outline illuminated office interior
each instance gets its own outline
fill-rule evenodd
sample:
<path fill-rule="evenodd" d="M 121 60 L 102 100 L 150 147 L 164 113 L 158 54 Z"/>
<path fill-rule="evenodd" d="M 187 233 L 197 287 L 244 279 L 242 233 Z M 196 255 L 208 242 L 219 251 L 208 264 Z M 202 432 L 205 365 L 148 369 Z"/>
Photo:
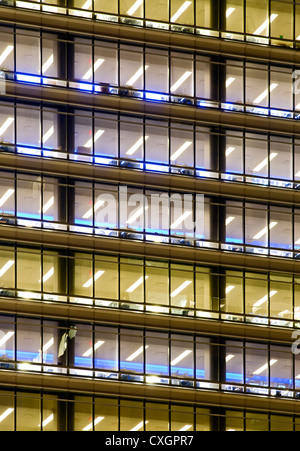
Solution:
<path fill-rule="evenodd" d="M 197 431 L 300 431 L 300 358 L 292 346 L 300 326 L 300 59 L 298 53 L 300 37 L 300 1 L 280 0 L 81 0 L 20 1 L 0 0 L 0 431 Z"/>

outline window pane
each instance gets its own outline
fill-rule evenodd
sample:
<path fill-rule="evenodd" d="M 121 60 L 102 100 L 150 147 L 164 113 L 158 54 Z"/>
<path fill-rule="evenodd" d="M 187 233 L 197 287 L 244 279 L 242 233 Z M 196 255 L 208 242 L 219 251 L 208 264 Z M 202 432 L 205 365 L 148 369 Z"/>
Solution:
<path fill-rule="evenodd" d="M 146 332 L 146 372 L 147 376 L 146 378 L 146 382 L 151 383 L 167 383 L 168 379 L 165 378 L 169 376 L 169 345 L 168 334 L 151 332 Z"/>
<path fill-rule="evenodd" d="M 167 404 L 159 404 L 147 402 L 146 405 L 146 431 L 169 431 L 169 409 Z"/>
<path fill-rule="evenodd" d="M 194 430 L 194 416 L 193 409 L 192 407 L 188 407 L 172 405 L 171 408 L 171 431 L 185 431 L 190 432 Z"/>
<path fill-rule="evenodd" d="M 93 418 L 92 411 L 92 397 L 85 397 L 75 396 L 74 405 L 74 431 L 92 431 L 94 426 L 92 419 Z"/>
<path fill-rule="evenodd" d="M 96 398 L 95 403 L 95 431 L 118 431 L 118 405 L 117 400 L 105 398 Z"/>
<path fill-rule="evenodd" d="M 126 380 L 131 380 L 130 373 L 142 373 L 144 370 L 144 351 L 143 336 L 141 331 L 125 330 L 121 330 L 120 355 L 120 370 L 129 373 L 121 377 Z"/>
<path fill-rule="evenodd" d="M 3 415 L 3 419 L 0 423 L 0 431 L 6 432 L 9 431 L 14 431 L 14 410 L 15 412 L 14 403 L 14 393 L 9 391 L 5 391 L 7 392 L 1 394 L 0 399 L 0 412 L 1 418 Z"/>
<path fill-rule="evenodd" d="M 40 74 L 40 42 L 39 33 L 34 31 L 24 30 L 17 30 L 16 39 L 16 66 L 17 72 L 21 73 L 34 74 Z"/>
<path fill-rule="evenodd" d="M 16 431 L 41 431 L 41 403 L 40 398 L 36 397 L 30 394 L 26 395 L 25 393 L 17 395 L 16 424 Z"/>
<path fill-rule="evenodd" d="M 137 431 L 139 432 L 144 430 L 143 409 L 143 405 L 141 402 L 129 401 L 125 401 L 121 400 L 120 405 L 120 431 Z"/>
<path fill-rule="evenodd" d="M 258 274 L 246 273 L 245 276 L 245 295 L 246 313 L 259 316 L 268 316 L 268 306 L 269 302 L 268 289 L 268 280 L 266 275 L 262 275 Z"/>
<path fill-rule="evenodd" d="M 183 386 L 192 386 L 192 382 L 188 380 L 194 378 L 194 353 L 193 336 L 186 336 L 172 334 L 171 339 L 171 376 L 177 378 L 173 383 Z"/>
<path fill-rule="evenodd" d="M 246 343 L 246 358 L 245 379 L 245 383 L 249 385 L 254 385 L 262 387 L 268 386 L 269 382 L 268 383 L 269 367 L 267 345 L 262 344 L 250 343 Z M 254 393 L 256 391 L 250 390 Z"/>
<path fill-rule="evenodd" d="M 17 318 L 17 360 L 21 362 L 41 362 L 41 329 L 39 320 Z M 34 365 L 22 364 L 17 365 L 19 369 L 27 370 L 30 369 L 34 370 L 38 370 L 40 367 Z"/>
<path fill-rule="evenodd" d="M 118 371 L 118 332 L 117 328 L 103 327 L 97 326 L 95 332 L 95 338 L 94 353 L 95 357 L 94 364 L 96 368 L 105 371 Z M 109 378 L 114 376 L 109 373 L 100 373 L 99 376 L 108 377 Z"/>
<path fill-rule="evenodd" d="M 26 290 L 41 291 L 41 254 L 36 252 L 27 250 L 26 252 L 20 250 L 17 254 L 17 288 L 20 290 Z M 34 293 L 23 293 L 21 294 L 29 298 L 34 297 Z"/>
<path fill-rule="evenodd" d="M 14 369 L 13 361 L 15 360 L 15 327 L 13 323 L 13 319 L 9 317 L 4 317 L 0 316 L 0 338 L 1 342 L 0 353 L 0 368 Z M 0 423 L 0 428 L 2 425 Z"/>

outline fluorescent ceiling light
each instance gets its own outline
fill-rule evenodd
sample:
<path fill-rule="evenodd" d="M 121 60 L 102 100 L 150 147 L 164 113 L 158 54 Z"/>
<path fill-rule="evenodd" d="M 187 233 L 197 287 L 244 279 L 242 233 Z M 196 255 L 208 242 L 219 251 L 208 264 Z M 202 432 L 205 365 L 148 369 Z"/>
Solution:
<path fill-rule="evenodd" d="M 128 293 L 131 293 L 143 283 L 144 278 L 143 276 L 141 277 L 125 291 Z M 145 276 L 145 280 L 147 280 L 149 277 L 150 276 Z"/>
<path fill-rule="evenodd" d="M 92 0 L 87 0 L 81 8 L 82 9 L 89 9 L 92 5 Z"/>
<path fill-rule="evenodd" d="M 186 211 L 188 212 L 183 213 L 178 219 L 173 222 L 173 224 L 171 224 L 170 228 L 172 229 L 176 229 L 179 224 L 180 224 L 192 214 L 192 212 L 190 211 Z"/>
<path fill-rule="evenodd" d="M 227 79 L 226 82 L 226 88 L 228 88 L 236 79 L 237 78 L 231 77 Z"/>
<path fill-rule="evenodd" d="M 142 137 L 139 139 L 137 141 L 126 153 L 126 155 L 133 155 L 143 144 L 143 142 L 148 140 L 149 138 L 149 136 L 145 136 L 145 138 Z"/>
<path fill-rule="evenodd" d="M 43 213 L 46 213 L 54 204 L 54 202 L 55 200 L 53 195 L 44 205 L 43 208 Z"/>
<path fill-rule="evenodd" d="M 53 135 L 54 131 L 54 126 L 51 126 L 49 130 L 47 131 L 43 137 L 43 144 L 45 144 L 50 138 Z"/>
<path fill-rule="evenodd" d="M 143 75 L 145 68 L 145 72 L 149 67 L 147 64 L 144 68 L 143 66 L 127 81 L 126 85 L 131 86 L 133 86 L 136 81 Z"/>
<path fill-rule="evenodd" d="M 252 306 L 254 307 L 259 307 L 263 304 L 268 301 L 268 295 L 266 295 L 263 297 Z M 269 295 L 271 299 L 274 295 L 278 293 L 278 291 L 270 291 Z"/>
<path fill-rule="evenodd" d="M 147 206 L 139 208 L 133 215 L 132 213 L 132 216 L 127 220 L 127 224 L 131 225 L 134 221 L 142 215 L 144 210 L 148 210 L 149 207 Z"/>
<path fill-rule="evenodd" d="M 268 232 L 268 228 L 266 227 L 263 229 L 254 236 L 253 239 L 255 240 L 259 239 L 263 236 Z M 271 222 L 269 226 L 269 228 L 270 230 L 274 228 L 278 223 L 276 222 Z"/>
<path fill-rule="evenodd" d="M 183 283 L 176 289 L 171 293 L 171 297 L 175 297 L 176 296 L 180 293 L 188 286 L 193 282 L 188 280 Z"/>
<path fill-rule="evenodd" d="M 54 417 L 54 414 L 52 414 L 42 422 L 42 427 L 46 427 L 49 423 L 53 421 Z M 41 425 L 39 424 L 38 426 L 40 427 Z"/>
<path fill-rule="evenodd" d="M 186 357 L 192 353 L 192 351 L 190 350 L 186 350 L 182 353 L 176 358 L 171 362 L 171 366 L 174 366 Z"/>
<path fill-rule="evenodd" d="M 3 124 L 0 128 L 0 137 L 2 136 L 14 121 L 14 118 L 13 117 L 9 117 Z"/>
<path fill-rule="evenodd" d="M 229 354 L 231 355 L 227 355 L 226 358 L 226 363 L 227 363 L 232 360 L 235 356 L 236 355 Z"/>
<path fill-rule="evenodd" d="M 4 413 L 0 415 L 0 422 L 2 422 L 7 416 L 11 414 L 14 410 L 13 408 L 8 408 Z"/>
<path fill-rule="evenodd" d="M 14 334 L 14 332 L 12 331 L 8 332 L 7 332 L 0 341 L 0 347 L 2 347 Z"/>
<path fill-rule="evenodd" d="M 186 141 L 170 158 L 171 161 L 173 161 L 175 160 L 193 144 L 191 141 Z"/>
<path fill-rule="evenodd" d="M 141 346 L 141 347 L 127 358 L 126 361 L 130 362 L 132 361 L 141 354 L 142 354 L 144 350 L 144 346 Z M 149 346 L 145 346 L 145 349 L 148 349 Z"/>
<path fill-rule="evenodd" d="M 254 35 L 260 35 L 269 25 L 269 23 L 272 23 L 278 16 L 278 14 L 272 14 L 270 17 L 270 19 L 266 19 L 266 20 L 254 33 Z"/>
<path fill-rule="evenodd" d="M 236 219 L 234 218 L 236 217 L 231 216 L 227 218 L 225 223 L 226 225 L 227 226 Z"/>
<path fill-rule="evenodd" d="M 226 157 L 227 157 L 232 153 L 235 151 L 235 147 L 228 147 L 226 150 Z"/>
<path fill-rule="evenodd" d="M 192 75 L 192 72 L 188 71 L 186 71 L 178 80 L 178 81 L 174 83 L 174 84 L 171 88 L 171 92 L 176 92 L 181 85 Z"/>
<path fill-rule="evenodd" d="M 4 265 L 0 270 L 0 277 L 1 277 L 14 265 L 14 261 L 13 260 L 9 260 L 8 262 L 4 264 Z"/>
<path fill-rule="evenodd" d="M 171 22 L 175 22 L 187 9 L 192 3 L 192 1 L 185 1 L 184 3 L 178 10 L 171 19 Z"/>
<path fill-rule="evenodd" d="M 95 203 L 94 210 L 95 212 L 105 204 L 105 201 L 101 200 L 100 200 Z M 91 207 L 91 209 L 87 211 L 83 217 L 83 219 L 89 219 L 93 214 L 93 210 Z"/>
<path fill-rule="evenodd" d="M 268 162 L 268 158 L 265 159 L 255 167 L 253 171 L 255 172 L 259 172 L 260 171 L 266 166 L 267 166 Z M 269 161 L 271 161 L 278 156 L 278 153 L 271 153 L 269 159 Z"/>
<path fill-rule="evenodd" d="M 226 293 L 227 294 L 228 294 L 236 287 L 231 285 L 229 286 L 227 286 L 225 291 Z"/>
<path fill-rule="evenodd" d="M 4 195 L 0 198 L 0 207 L 2 207 L 2 206 L 12 195 L 15 192 L 14 189 L 8 189 Z"/>
<path fill-rule="evenodd" d="M 253 103 L 256 104 L 258 104 L 262 102 L 268 95 L 269 90 L 267 89 L 261 93 L 254 101 Z M 279 86 L 277 85 L 279 84 L 274 83 L 273 82 L 270 86 L 270 93 Z"/>
<path fill-rule="evenodd" d="M 43 65 L 42 68 L 42 74 L 46 74 L 44 73 L 50 68 L 54 61 L 54 55 L 52 54 Z"/>
<path fill-rule="evenodd" d="M 228 18 L 235 10 L 235 8 L 231 7 L 232 8 L 228 8 L 226 12 L 226 18 Z"/>
<path fill-rule="evenodd" d="M 137 0 L 133 5 L 127 12 L 127 15 L 134 15 L 134 14 L 137 10 L 143 3 L 143 0 Z"/>
<path fill-rule="evenodd" d="M 94 72 L 96 72 L 99 67 L 106 61 L 100 57 L 94 64 Z M 87 80 L 92 77 L 93 69 L 91 68 L 83 75 L 82 79 L 85 80 Z"/>
<path fill-rule="evenodd" d="M 187 425 L 183 426 L 180 430 L 179 428 L 179 431 L 185 431 L 189 430 L 192 426 L 193 425 Z"/>
<path fill-rule="evenodd" d="M 96 143 L 101 136 L 105 133 L 105 130 L 101 130 L 101 129 L 97 131 L 94 136 L 94 143 Z M 91 138 L 84 146 L 84 147 L 91 148 L 93 144 L 93 139 Z"/>
<path fill-rule="evenodd" d="M 98 280 L 98 279 L 105 273 L 105 271 L 101 271 L 101 270 L 97 272 L 94 276 L 94 281 Z M 92 284 L 93 282 L 93 278 L 91 278 L 82 286 L 85 288 L 89 288 Z"/>
<path fill-rule="evenodd" d="M 52 267 L 43 277 L 43 283 L 47 282 L 54 274 L 54 267 Z M 38 281 L 41 282 L 41 280 Z"/>
<path fill-rule="evenodd" d="M 105 417 L 99 417 L 101 416 L 97 417 L 94 421 L 95 422 L 92 422 L 86 426 L 86 427 L 81 430 L 84 431 L 88 431 L 92 429 L 93 427 L 93 423 L 94 425 L 95 426 L 102 421 Z"/>
<path fill-rule="evenodd" d="M 130 430 L 131 431 L 137 431 L 141 429 L 143 427 L 144 423 L 143 421 L 141 422 L 135 426 L 135 427 Z M 145 424 L 148 424 L 148 421 L 145 421 Z"/>
<path fill-rule="evenodd" d="M 105 341 L 101 341 L 99 340 L 96 344 L 95 342 L 94 349 L 95 351 L 105 343 Z M 92 347 L 86 351 L 83 355 L 83 357 L 87 357 L 91 356 L 93 351 Z"/>
<path fill-rule="evenodd" d="M 254 372 L 253 374 L 255 375 L 259 375 L 264 372 L 268 368 L 268 364 L 266 364 L 264 365 L 255 371 Z M 278 362 L 279 361 L 274 359 L 270 361 L 270 366 L 272 366 Z"/>
<path fill-rule="evenodd" d="M 4 50 L 0 56 L 0 66 L 10 54 L 13 51 L 14 47 L 15 46 L 9 45 L 8 45 L 5 50 Z"/>

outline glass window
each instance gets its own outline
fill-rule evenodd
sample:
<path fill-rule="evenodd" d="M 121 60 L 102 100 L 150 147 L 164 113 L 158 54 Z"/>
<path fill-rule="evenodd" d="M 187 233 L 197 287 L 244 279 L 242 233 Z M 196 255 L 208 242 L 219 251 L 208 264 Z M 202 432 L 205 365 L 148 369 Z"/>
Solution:
<path fill-rule="evenodd" d="M 211 286 L 213 278 L 212 271 L 207 268 L 197 267 L 196 270 L 196 309 L 212 310 L 214 307 L 214 302 L 212 298 L 213 293 L 212 292 L 212 286 Z"/>
<path fill-rule="evenodd" d="M 211 413 L 210 409 L 204 409 L 196 407 L 196 431 L 203 431 L 208 432 L 206 431 L 211 431 Z"/>
<path fill-rule="evenodd" d="M 226 65 L 226 79 L 225 83 L 226 93 L 226 101 L 229 102 L 240 103 L 244 103 L 244 72 L 243 65 L 242 61 L 227 60 Z"/>
<path fill-rule="evenodd" d="M 126 301 L 133 302 L 137 302 L 144 303 L 144 281 L 145 283 L 144 269 L 142 265 L 142 261 L 128 259 L 128 261 L 122 258 L 120 266 L 120 296 L 121 300 Z M 123 305 L 126 306 L 126 303 Z"/>
<path fill-rule="evenodd" d="M 243 364 L 244 358 L 243 359 L 244 352 L 243 347 L 241 342 L 230 341 L 226 341 L 226 356 L 225 360 L 226 366 L 226 382 L 242 384 L 244 383 L 244 362 Z"/>
<path fill-rule="evenodd" d="M 118 85 L 118 55 L 117 44 L 109 42 L 100 41 L 96 41 L 94 47 L 94 81 L 104 84 L 111 85 Z M 102 88 L 102 92 L 106 93 L 105 92 Z M 92 70 L 90 68 L 90 73 Z"/>
<path fill-rule="evenodd" d="M 75 223 L 82 225 L 92 226 L 93 222 L 93 201 L 92 188 L 92 184 L 87 182 L 80 182 L 76 181 L 75 184 Z"/>
<path fill-rule="evenodd" d="M 3 217 L 2 219 L 3 223 L 10 223 L 14 224 L 14 219 L 8 217 L 10 216 L 15 217 L 15 187 L 14 174 L 7 172 L 0 171 L 1 178 L 0 185 L 0 211 L 2 215 L 8 216 L 7 218 Z"/>
<path fill-rule="evenodd" d="M 125 15 L 137 17 L 143 17 L 143 2 L 138 2 L 134 0 L 121 0 L 119 1 L 120 5 L 120 13 L 121 15 Z"/>
<path fill-rule="evenodd" d="M 14 108 L 7 105 L 1 105 L 0 108 L 0 149 L 4 150 L 8 150 L 11 148 L 6 146 L 2 147 L 5 144 L 14 144 L 15 140 L 15 129 L 14 125 L 15 121 L 14 116 Z"/>
<path fill-rule="evenodd" d="M 0 70 L 14 71 L 14 36 L 12 30 L 12 28 L 6 27 L 2 27 L 1 25 L 0 30 L 0 55 L 2 56 L 0 66 Z"/>
<path fill-rule="evenodd" d="M 75 353 L 74 366 L 79 367 L 91 368 L 93 365 L 93 349 L 92 330 L 92 326 L 80 324 L 76 329 L 75 349 Z"/>
<path fill-rule="evenodd" d="M 169 376 L 169 343 L 168 334 L 164 333 L 146 332 L 146 382 L 151 384 L 152 383 L 168 383 L 168 379 L 165 378 Z"/>
<path fill-rule="evenodd" d="M 59 116 L 57 110 L 51 109 L 46 109 L 48 110 L 43 110 L 42 114 L 43 120 L 42 125 L 43 129 L 42 144 L 43 148 L 48 149 L 57 149 L 65 151 L 66 150 L 65 145 L 65 138 L 62 136 L 66 136 L 66 131 L 63 132 L 59 124 L 59 121 L 64 121 L 65 117 Z M 63 135 L 59 136 L 60 132 Z"/>
<path fill-rule="evenodd" d="M 270 279 L 270 317 L 277 317 L 285 319 L 293 319 L 293 276 L 282 276 L 271 274 Z"/>
<path fill-rule="evenodd" d="M 146 120 L 145 136 L 148 138 L 145 141 L 145 160 L 148 162 L 163 164 L 169 164 L 169 135 L 168 122 L 159 121 Z M 146 169 L 158 170 L 158 171 L 162 169 L 160 165 L 146 165 Z"/>
<path fill-rule="evenodd" d="M 293 110 L 293 85 L 292 70 L 285 68 L 272 66 L 270 74 L 270 104 L 271 108 L 279 108 L 287 110 Z"/>
<path fill-rule="evenodd" d="M 245 148 L 245 168 L 246 174 L 254 175 L 258 177 L 268 177 L 269 169 L 269 161 L 276 157 L 275 152 L 271 152 L 268 160 L 268 145 L 267 136 L 265 135 L 246 133 Z M 257 183 L 261 180 L 257 179 Z"/>
<path fill-rule="evenodd" d="M 211 366 L 212 362 L 210 350 L 211 348 L 208 338 L 202 337 L 197 337 L 196 340 L 196 380 L 204 380 L 208 381 L 212 379 L 211 376 Z"/>
<path fill-rule="evenodd" d="M 144 136 L 143 121 L 142 119 L 127 116 L 125 117 L 121 117 L 120 128 L 120 157 L 122 158 L 135 159 L 139 160 L 143 159 L 145 142 L 146 142 L 149 136 Z"/>
<path fill-rule="evenodd" d="M 74 276 L 69 282 L 72 295 L 80 296 L 93 297 L 93 288 L 95 276 L 93 277 L 93 269 L 92 254 L 83 254 L 75 253 L 74 270 Z"/>
<path fill-rule="evenodd" d="M 188 315 L 189 309 L 194 308 L 194 276 L 193 267 L 189 267 L 184 265 L 172 265 L 171 270 L 171 305 L 182 308 L 182 314 Z"/>
<path fill-rule="evenodd" d="M 275 207 L 271 206 L 270 209 L 270 246 L 273 248 L 292 249 L 292 210 L 288 208 L 279 207 Z"/>
<path fill-rule="evenodd" d="M 267 215 L 267 208 L 265 205 L 255 204 L 248 204 L 247 202 L 245 212 L 245 230 L 246 234 L 245 241 L 246 239 L 246 244 L 250 244 L 254 246 L 259 246 L 264 247 L 268 246 L 268 238 Z M 270 230 L 275 224 L 270 223 Z"/>
<path fill-rule="evenodd" d="M 94 427 L 95 431 L 106 431 L 104 432 L 113 431 L 118 431 L 119 416 L 118 413 L 118 404 L 117 400 L 113 399 L 105 398 L 98 398 L 98 396 L 95 400 Z"/>
<path fill-rule="evenodd" d="M 127 373 L 120 377 L 125 380 L 140 380 L 133 377 L 132 374 L 137 373 L 144 373 L 144 354 L 145 350 L 143 336 L 142 331 L 137 330 L 121 329 L 120 336 L 120 370 Z"/>
<path fill-rule="evenodd" d="M 167 93 L 169 86 L 169 57 L 167 51 L 151 48 L 146 48 L 146 52 L 145 56 L 146 60 L 146 64 L 145 68 L 147 68 L 145 72 L 146 85 L 145 86 L 147 91 L 157 92 L 162 93 Z M 151 99 L 151 93 L 146 94 L 146 98 Z M 154 95 L 153 100 L 159 100 L 159 97 L 155 96 Z"/>
<path fill-rule="evenodd" d="M 161 306 L 169 305 L 169 271 L 167 263 L 165 264 L 161 264 L 147 260 L 146 265 L 146 275 L 145 279 L 146 289 L 146 300 L 147 304 L 152 304 L 152 305 L 147 306 L 147 310 L 157 312 L 161 311 L 165 312 L 165 309 L 158 307 Z"/>
<path fill-rule="evenodd" d="M 41 327 L 40 320 L 30 319 L 17 318 L 17 341 L 16 345 L 17 353 L 17 360 L 20 362 L 31 362 L 29 363 L 18 363 L 18 369 L 25 370 L 35 370 L 37 371 L 40 367 L 31 364 L 41 363 Z"/>
<path fill-rule="evenodd" d="M 176 378 L 173 382 L 174 384 L 182 386 L 193 386 L 193 382 L 188 379 L 194 379 L 194 349 L 193 336 L 171 334 L 171 359 L 170 357 L 171 365 L 171 376 Z"/>
<path fill-rule="evenodd" d="M 196 161 L 195 163 L 197 168 L 206 169 L 211 169 L 212 165 L 211 158 L 212 160 L 211 151 L 211 136 L 209 135 L 213 132 L 209 129 L 201 127 L 196 127 Z"/>
<path fill-rule="evenodd" d="M 57 179 L 44 177 L 42 186 L 43 188 L 42 192 L 43 200 L 43 208 L 42 206 L 43 220 L 46 221 L 58 221 L 58 188 Z M 47 227 L 51 225 L 46 223 L 43 225 Z"/>
<path fill-rule="evenodd" d="M 24 106 L 17 106 L 17 144 L 20 146 L 24 146 L 41 147 L 41 124 L 40 111 Z"/>
<path fill-rule="evenodd" d="M 75 396 L 73 401 L 74 415 L 74 431 L 93 431 L 95 422 L 93 421 L 92 404 L 92 398 L 90 397 L 79 396 Z"/>
<path fill-rule="evenodd" d="M 15 328 L 12 317 L 6 317 L 0 316 L 0 340 L 1 345 L 0 350 L 0 368 L 14 369 L 14 364 L 12 363 L 15 359 Z M 0 424 L 1 429 L 2 424 Z"/>
<path fill-rule="evenodd" d="M 92 41 L 89 39 L 75 38 L 74 49 L 74 78 L 78 80 L 82 80 L 88 82 L 93 82 L 93 70 L 92 63 L 93 65 L 92 46 Z"/>
<path fill-rule="evenodd" d="M 229 173 L 231 172 L 236 173 L 244 173 L 244 158 L 243 134 L 242 132 L 230 131 L 226 130 L 226 146 L 225 150 L 226 172 Z"/>
<path fill-rule="evenodd" d="M 146 236 L 147 239 L 152 241 L 159 242 L 164 241 L 169 239 L 157 236 L 159 235 L 169 235 L 170 219 L 170 197 L 168 193 L 164 191 L 154 191 L 146 190 L 145 195 L 146 195 L 146 199 L 145 203 L 148 208 L 145 212 L 145 221 L 146 219 L 145 227 L 147 232 L 152 233 Z"/>
<path fill-rule="evenodd" d="M 82 154 L 92 154 L 93 152 L 95 138 L 95 134 L 93 139 L 93 132 L 92 115 L 91 113 L 83 112 L 79 110 L 75 110 L 75 153 Z"/>
<path fill-rule="evenodd" d="M 108 373 L 96 373 L 101 377 L 115 378 L 111 371 L 118 371 L 118 364 L 119 360 L 118 355 L 118 329 L 113 327 L 108 327 L 96 326 L 95 330 L 94 351 L 94 366 L 98 369 Z M 92 354 L 92 350 L 89 348 L 88 354 Z"/>
<path fill-rule="evenodd" d="M 243 204 L 240 202 L 226 201 L 226 217 L 225 221 L 226 233 L 226 242 L 236 244 L 243 244 L 244 240 L 243 231 Z"/>
<path fill-rule="evenodd" d="M 170 158 L 170 162 L 172 165 L 181 166 L 179 167 L 185 166 L 194 167 L 194 138 L 193 127 L 191 126 L 173 122 L 171 130 L 171 137 Z"/>
<path fill-rule="evenodd" d="M 14 431 L 15 426 L 14 425 L 15 420 L 14 422 L 15 414 L 14 416 L 15 406 L 14 400 L 15 398 L 14 393 L 7 390 L 4 394 L 2 391 L 0 398 L 0 415 L 2 419 L 0 423 L 0 431 L 6 432 L 10 431 Z"/>
<path fill-rule="evenodd" d="M 28 30 L 24 30 L 18 29 L 16 33 L 16 69 L 18 73 L 18 79 L 22 81 L 30 81 L 32 80 L 25 77 L 21 74 L 40 74 L 41 65 L 41 61 L 40 42 L 39 32 Z"/>
<path fill-rule="evenodd" d="M 293 418 L 294 417 L 290 416 L 271 415 L 271 419 L 270 423 L 271 427 L 271 431 L 286 432 L 293 432 L 294 428 L 293 427 Z"/>
<path fill-rule="evenodd" d="M 60 43 L 58 41 L 56 35 L 48 34 L 44 33 L 42 41 L 42 75 L 49 77 L 58 77 L 58 70 L 59 66 L 58 59 L 58 51 Z"/>
<path fill-rule="evenodd" d="M 214 69 L 213 63 L 211 63 L 211 59 L 207 57 L 199 56 L 197 54 L 196 59 L 196 97 L 204 99 L 211 99 L 211 80 L 212 72 Z"/>
<path fill-rule="evenodd" d="M 244 31 L 244 0 L 226 0 L 226 30 L 234 32 L 238 32 L 243 33 Z"/>
<path fill-rule="evenodd" d="M 66 258 L 62 256 L 55 252 L 48 252 L 43 254 L 43 262 L 42 291 L 50 293 L 66 293 L 66 285 L 65 281 L 66 277 L 66 270 L 65 272 L 66 264 Z"/>
<path fill-rule="evenodd" d="M 58 396 L 45 394 L 43 395 L 42 412 L 42 431 L 58 431 L 58 416 L 59 402 Z"/>
<path fill-rule="evenodd" d="M 275 395 L 281 395 L 281 389 L 293 389 L 293 355 L 290 351 L 290 349 L 282 346 L 275 346 L 271 345 L 270 352 L 270 383 L 272 387 L 276 388 Z"/>
<path fill-rule="evenodd" d="M 17 224 L 26 225 L 34 224 L 32 220 L 36 219 L 41 220 L 41 176 L 33 176 L 22 174 L 17 174 L 17 216 L 23 218 L 27 218 L 29 220 L 21 222 L 19 220 Z"/>
<path fill-rule="evenodd" d="M 246 34 L 253 34 L 257 36 L 269 36 L 269 10 L 268 6 L 269 4 L 269 0 L 247 0 L 246 5 Z"/>
<path fill-rule="evenodd" d="M 18 395 L 16 401 L 16 431 L 41 431 L 41 399 L 36 395 L 23 393 Z"/>
<path fill-rule="evenodd" d="M 194 416 L 193 407 L 189 407 L 173 405 L 171 407 L 171 431 L 183 431 L 190 432 L 194 430 Z"/>
<path fill-rule="evenodd" d="M 95 285 L 95 297 L 102 299 L 111 299 L 118 300 L 118 288 L 119 284 L 118 269 L 118 264 L 115 257 L 106 256 L 96 256 L 95 265 L 94 281 Z"/>
<path fill-rule="evenodd" d="M 143 57 L 143 51 L 142 47 L 121 45 L 120 54 L 120 85 L 124 87 L 128 87 L 141 90 L 144 89 L 144 79 L 145 71 L 149 68 L 146 66 L 144 66 Z M 133 0 L 129 0 L 130 2 Z"/>
<path fill-rule="evenodd" d="M 269 365 L 267 345 L 263 344 L 253 343 L 246 343 L 246 357 L 245 364 L 246 362 L 245 375 L 245 384 L 250 385 L 263 387 L 269 385 Z M 251 389 L 251 393 L 261 393 L 258 391 L 254 391 L 257 389 Z"/>
<path fill-rule="evenodd" d="M 270 177 L 279 179 L 283 180 L 284 179 L 293 180 L 293 155 L 292 140 L 288 138 L 279 137 L 271 136 L 270 143 Z"/>
<path fill-rule="evenodd" d="M 41 291 L 41 253 L 34 250 L 26 249 L 26 251 L 20 249 L 17 253 L 17 288 L 20 290 Z M 23 293 L 23 292 L 18 294 L 30 298 L 35 296 L 34 293 L 27 292 Z M 35 297 L 39 298 L 40 298 L 40 295 Z"/>
<path fill-rule="evenodd" d="M 262 414 L 256 413 L 246 412 L 246 431 L 269 431 L 269 426 L 268 415 L 266 414 Z"/>
<path fill-rule="evenodd" d="M 244 431 L 244 413 L 242 412 L 228 411 L 226 411 L 226 430 L 227 432 L 234 431 Z"/>
<path fill-rule="evenodd" d="M 173 23 L 177 23 L 190 25 L 194 25 L 194 0 L 188 1 L 186 2 L 182 0 L 170 0 L 171 2 L 171 22 Z"/>
<path fill-rule="evenodd" d="M 193 66 L 193 55 L 185 54 L 181 54 L 176 52 L 172 52 L 171 57 L 171 86 L 170 90 L 172 94 L 179 96 L 194 96 Z"/>
<path fill-rule="evenodd" d="M 96 230 L 96 233 L 107 235 L 107 234 L 111 234 L 114 232 L 109 232 L 108 229 L 110 230 L 118 228 L 118 187 L 112 185 L 96 184 L 94 192 L 94 223 L 96 227 L 99 227 L 99 230 Z M 85 214 L 85 219 L 92 219 L 93 215 L 93 210 L 92 208 Z"/>
<path fill-rule="evenodd" d="M 58 365 L 58 357 L 60 342 L 60 333 L 57 322 L 49 321 L 44 321 L 43 328 L 43 338 L 42 357 L 43 363 L 50 366 L 43 367 L 43 371 L 56 372 L 61 370 L 58 369 L 49 365 Z"/>
<path fill-rule="evenodd" d="M 272 0 L 271 3 L 271 36 L 275 38 L 279 39 L 279 44 L 281 39 L 289 40 L 293 40 L 293 2 L 290 0 L 286 0 L 276 1 Z"/>
<path fill-rule="evenodd" d="M 94 7 L 95 11 L 97 11 L 107 13 L 118 14 L 118 2 L 117 0 L 113 0 L 108 3 L 107 4 L 107 0 L 94 0 Z"/>
<path fill-rule="evenodd" d="M 249 314 L 259 316 L 268 316 L 269 297 L 268 292 L 268 279 L 267 275 L 256 273 L 245 273 L 245 302 L 246 314 Z"/>
<path fill-rule="evenodd" d="M 169 408 L 167 404 L 162 404 L 147 402 L 146 405 L 146 431 L 169 431 Z"/>
<path fill-rule="evenodd" d="M 226 283 L 225 290 L 225 300 L 224 298 L 225 303 L 224 310 L 231 313 L 243 313 L 244 309 L 243 300 L 243 272 L 237 271 L 226 270 L 225 285 Z M 221 283 L 224 283 L 224 277 L 221 276 Z"/>
<path fill-rule="evenodd" d="M 267 107 L 269 100 L 268 72 L 268 65 L 263 65 L 251 63 L 246 63 L 246 104 L 253 104 L 258 107 Z M 255 14 L 255 18 L 259 18 L 260 22 L 263 19 L 258 15 L 256 10 Z M 270 89 L 275 89 L 278 87 L 274 85 Z"/>
<path fill-rule="evenodd" d="M 169 0 L 146 0 L 145 5 L 145 15 L 146 19 L 150 19 L 160 21 L 168 22 L 169 20 Z"/>
<path fill-rule="evenodd" d="M 213 1 L 211 0 L 202 0 L 201 2 L 197 1 L 195 2 L 196 10 L 196 24 L 198 27 L 213 28 L 218 29 L 218 19 L 217 14 L 215 14 Z M 203 34 L 205 34 L 205 30 Z"/>
<path fill-rule="evenodd" d="M 117 116 L 112 114 L 105 114 L 96 112 L 94 122 L 94 151 L 95 155 L 99 156 L 118 157 L 118 127 Z M 95 159 L 95 161 L 100 163 L 103 161 L 100 159 Z M 108 160 L 104 160 L 104 164 L 105 162 Z"/>
<path fill-rule="evenodd" d="M 120 400 L 120 431 L 128 431 L 139 432 L 144 430 L 145 426 L 143 415 L 144 411 L 143 410 L 143 403 L 136 401 Z"/>

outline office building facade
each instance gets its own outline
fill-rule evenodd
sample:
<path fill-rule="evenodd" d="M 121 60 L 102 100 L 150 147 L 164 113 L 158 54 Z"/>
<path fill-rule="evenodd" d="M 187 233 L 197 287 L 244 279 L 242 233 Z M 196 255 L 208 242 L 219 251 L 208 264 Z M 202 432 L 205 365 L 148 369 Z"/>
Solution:
<path fill-rule="evenodd" d="M 300 37 L 300 2 L 287 0 L 111 0 L 69 0 L 34 1 L 0 0 L 0 430 L 67 431 L 300 431 L 300 360 L 297 343 L 300 320 L 300 59 L 298 52 Z"/>

